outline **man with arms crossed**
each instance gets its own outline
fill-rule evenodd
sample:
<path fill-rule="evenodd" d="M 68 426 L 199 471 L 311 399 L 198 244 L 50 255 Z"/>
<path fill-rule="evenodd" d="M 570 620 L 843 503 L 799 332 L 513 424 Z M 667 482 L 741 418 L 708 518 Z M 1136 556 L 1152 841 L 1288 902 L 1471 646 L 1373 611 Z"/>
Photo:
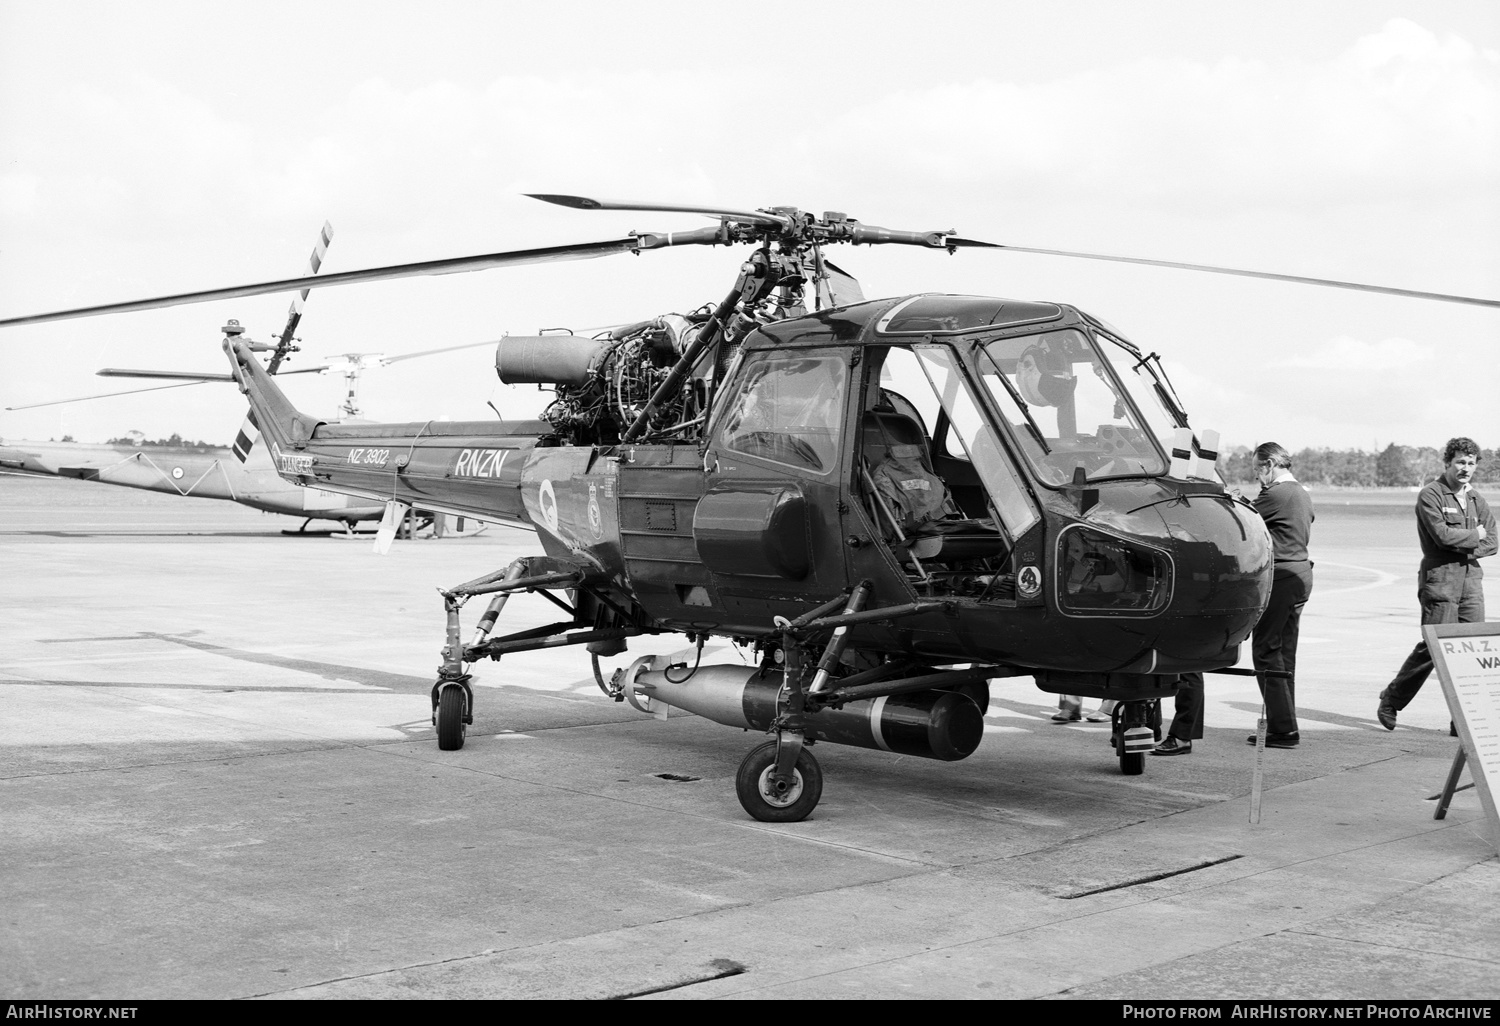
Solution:
<path fill-rule="evenodd" d="M 1422 624 L 1483 622 L 1485 618 L 1482 573 L 1478 560 L 1497 551 L 1496 523 L 1486 501 L 1470 487 L 1479 461 L 1480 449 L 1470 438 L 1460 437 L 1449 440 L 1444 451 L 1444 474 L 1420 491 L 1416 505 L 1418 533 L 1423 555 L 1419 572 L 1419 596 Z M 1388 686 L 1381 693 L 1376 717 L 1387 730 L 1395 730 L 1398 712 L 1411 702 L 1434 667 L 1425 639 L 1419 642 Z"/>

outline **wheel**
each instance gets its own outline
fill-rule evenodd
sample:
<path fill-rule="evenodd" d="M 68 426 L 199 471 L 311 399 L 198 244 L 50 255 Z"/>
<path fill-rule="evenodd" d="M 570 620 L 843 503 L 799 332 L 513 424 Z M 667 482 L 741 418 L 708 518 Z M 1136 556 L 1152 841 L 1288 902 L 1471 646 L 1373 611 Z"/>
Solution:
<path fill-rule="evenodd" d="M 438 741 L 440 750 L 448 751 L 462 749 L 466 734 L 466 726 L 464 722 L 465 704 L 465 693 L 462 687 L 456 684 L 445 687 L 440 693 L 436 717 Z"/>
<path fill-rule="evenodd" d="M 772 741 L 761 745 L 751 751 L 742 762 L 736 774 L 736 792 L 742 806 L 754 819 L 765 822 L 797 822 L 806 818 L 820 800 L 823 780 L 820 767 L 811 753 L 804 748 L 798 755 L 793 771 L 793 786 L 783 795 L 776 795 L 770 779 L 776 763 L 777 742 Z"/>
<path fill-rule="evenodd" d="M 1120 755 L 1120 767 L 1123 775 L 1141 775 L 1144 770 L 1146 752 L 1131 752 Z"/>

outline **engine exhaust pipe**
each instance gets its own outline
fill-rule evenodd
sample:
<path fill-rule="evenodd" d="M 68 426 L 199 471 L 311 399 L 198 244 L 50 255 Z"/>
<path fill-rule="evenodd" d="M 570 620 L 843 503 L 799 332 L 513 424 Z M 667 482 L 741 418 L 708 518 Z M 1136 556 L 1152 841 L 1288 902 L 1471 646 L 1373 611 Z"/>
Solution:
<path fill-rule="evenodd" d="M 971 696 L 955 691 L 931 690 L 853 701 L 838 709 L 823 709 L 806 717 L 806 736 L 811 739 L 944 761 L 958 761 L 975 752 L 983 735 L 983 712 Z M 780 672 L 761 673 L 758 668 L 735 665 L 702 666 L 687 679 L 667 675 L 664 657 L 648 657 L 638 660 L 627 670 L 625 696 L 640 712 L 659 714 L 657 706 L 671 706 L 728 726 L 767 732 L 775 716 L 782 680 Z"/>

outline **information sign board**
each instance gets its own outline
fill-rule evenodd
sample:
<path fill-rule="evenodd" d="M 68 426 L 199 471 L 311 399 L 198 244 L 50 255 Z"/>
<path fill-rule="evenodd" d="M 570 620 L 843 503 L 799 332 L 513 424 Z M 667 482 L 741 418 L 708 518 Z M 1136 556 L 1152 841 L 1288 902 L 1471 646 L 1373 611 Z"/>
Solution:
<path fill-rule="evenodd" d="M 1461 757 L 1465 757 L 1489 822 L 1491 842 L 1500 847 L 1500 816 L 1494 798 L 1500 790 L 1500 621 L 1483 623 L 1424 625 L 1422 630 L 1437 670 L 1462 747 Z M 1449 791 L 1456 777 L 1454 773 L 1450 778 Z"/>

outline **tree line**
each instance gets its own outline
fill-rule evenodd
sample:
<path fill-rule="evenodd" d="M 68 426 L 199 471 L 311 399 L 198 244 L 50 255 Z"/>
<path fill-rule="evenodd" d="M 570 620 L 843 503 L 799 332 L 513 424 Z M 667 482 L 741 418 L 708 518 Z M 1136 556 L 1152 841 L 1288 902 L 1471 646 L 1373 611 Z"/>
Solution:
<path fill-rule="evenodd" d="M 168 447 L 198 450 L 209 450 L 223 448 L 223 446 L 201 441 L 187 441 L 175 432 L 167 438 L 152 440 L 146 439 L 141 432 L 132 431 L 123 436 L 109 439 L 106 444 L 142 447 Z M 71 436 L 67 436 L 62 441 L 72 441 Z"/>
<path fill-rule="evenodd" d="M 1414 487 L 1435 480 L 1443 471 L 1442 450 L 1438 448 L 1405 446 L 1392 443 L 1378 453 L 1354 449 L 1306 448 L 1293 454 L 1292 472 L 1303 484 L 1351 487 Z M 1254 484 L 1255 476 L 1251 449 L 1236 446 L 1232 452 L 1221 454 L 1218 465 L 1221 476 L 1226 482 Z M 1479 485 L 1500 483 L 1500 452 L 1494 449 L 1481 449 L 1482 456 L 1473 481 Z"/>

